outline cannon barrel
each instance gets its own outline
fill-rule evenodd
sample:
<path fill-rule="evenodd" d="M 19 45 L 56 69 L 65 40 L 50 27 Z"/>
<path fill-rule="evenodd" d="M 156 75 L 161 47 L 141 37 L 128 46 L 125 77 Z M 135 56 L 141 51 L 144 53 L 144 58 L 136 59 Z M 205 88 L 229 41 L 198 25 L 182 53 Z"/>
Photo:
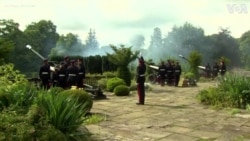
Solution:
<path fill-rule="evenodd" d="M 26 48 L 30 50 L 40 58 L 40 59 L 45 60 L 45 57 L 44 57 L 36 51 L 29 45 L 26 45 Z M 50 65 L 50 70 L 54 72 L 55 71 L 55 67 L 51 66 Z"/>

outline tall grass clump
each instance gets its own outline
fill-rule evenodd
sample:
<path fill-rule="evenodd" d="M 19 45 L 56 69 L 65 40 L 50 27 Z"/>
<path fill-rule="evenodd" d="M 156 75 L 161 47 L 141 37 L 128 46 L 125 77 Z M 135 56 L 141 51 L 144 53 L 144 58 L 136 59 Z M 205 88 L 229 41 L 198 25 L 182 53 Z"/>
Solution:
<path fill-rule="evenodd" d="M 215 106 L 228 107 L 237 108 L 241 108 L 245 109 L 248 104 L 249 106 L 250 102 L 250 79 L 246 77 L 239 75 L 231 73 L 229 73 L 224 76 L 219 78 L 219 83 L 217 87 L 209 88 L 205 90 L 200 91 L 198 95 L 199 100 L 203 103 L 206 104 Z"/>

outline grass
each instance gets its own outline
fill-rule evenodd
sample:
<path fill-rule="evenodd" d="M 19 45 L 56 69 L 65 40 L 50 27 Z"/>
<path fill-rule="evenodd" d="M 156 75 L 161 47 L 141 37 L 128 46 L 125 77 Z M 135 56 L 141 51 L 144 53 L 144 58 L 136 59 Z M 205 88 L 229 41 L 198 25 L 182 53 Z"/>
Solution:
<path fill-rule="evenodd" d="M 95 124 L 100 122 L 108 120 L 107 119 L 107 115 L 99 114 L 92 114 L 90 115 L 85 117 L 84 119 L 84 123 L 82 124 L 86 125 L 91 124 Z"/>

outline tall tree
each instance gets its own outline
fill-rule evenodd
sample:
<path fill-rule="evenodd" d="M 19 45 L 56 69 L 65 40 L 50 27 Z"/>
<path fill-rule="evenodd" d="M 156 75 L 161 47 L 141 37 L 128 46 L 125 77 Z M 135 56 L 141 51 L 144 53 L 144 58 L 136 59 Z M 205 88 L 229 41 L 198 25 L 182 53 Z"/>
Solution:
<path fill-rule="evenodd" d="M 90 29 L 89 34 L 88 32 L 88 36 L 86 42 L 86 48 L 84 50 L 85 54 L 94 55 L 96 55 L 97 50 L 99 50 L 99 46 L 98 42 L 96 38 L 96 35 L 95 30 Z"/>
<path fill-rule="evenodd" d="M 240 50 L 241 62 L 242 62 L 244 66 L 248 69 L 250 68 L 250 53 L 249 55 L 250 51 L 250 30 L 244 33 L 243 34 L 240 38 L 239 40 L 240 48 L 239 46 Z"/>
<path fill-rule="evenodd" d="M 131 83 L 131 74 L 128 67 L 129 64 L 136 59 L 139 53 L 138 51 L 134 52 L 134 54 L 131 50 L 131 47 L 126 47 L 123 45 L 122 44 L 119 48 L 113 45 L 111 45 L 109 46 L 113 49 L 114 53 L 112 54 L 107 53 L 108 60 L 117 66 L 117 73 L 118 77 L 124 80 L 129 87 Z"/>
<path fill-rule="evenodd" d="M 151 40 L 149 48 L 160 48 L 164 45 L 163 44 L 162 36 L 160 28 L 156 27 L 155 29 L 154 27 L 154 31 L 152 37 L 151 35 Z"/>
<path fill-rule="evenodd" d="M 191 52 L 195 50 L 201 52 L 201 53 L 206 52 L 207 49 L 205 45 L 204 44 L 205 38 L 203 29 L 199 28 L 198 28 L 187 22 L 184 25 L 179 27 L 175 26 L 173 27 L 171 32 L 169 32 L 167 36 L 163 39 L 164 41 L 164 47 L 167 48 L 167 51 L 169 55 L 173 56 L 177 56 L 180 54 L 185 55 L 183 56 L 188 56 L 190 53 Z M 208 54 L 203 54 L 201 55 L 205 56 Z"/>
<path fill-rule="evenodd" d="M 56 43 L 59 37 L 59 35 L 56 30 L 56 26 L 49 20 L 49 21 L 44 20 L 40 20 L 38 23 L 34 22 L 28 25 L 24 32 L 29 41 L 29 44 L 35 48 L 39 53 L 45 57 L 47 57 L 49 54 L 52 48 L 56 46 Z"/>
<path fill-rule="evenodd" d="M 78 55 L 83 56 L 83 52 L 84 46 L 81 42 L 77 35 L 70 33 L 69 33 L 65 36 L 66 35 L 61 35 L 58 40 L 56 44 L 56 47 L 52 49 L 49 56 L 55 56 L 59 55 L 61 56 L 74 55 Z"/>
<path fill-rule="evenodd" d="M 230 66 L 240 66 L 240 54 L 239 45 L 236 39 L 234 38 L 230 35 L 230 31 L 227 29 L 221 29 L 221 31 L 217 34 L 212 35 L 211 41 L 212 39 L 212 44 L 211 48 L 213 56 L 211 57 L 215 60 L 217 60 L 222 57 L 228 58 L 230 62 Z"/>

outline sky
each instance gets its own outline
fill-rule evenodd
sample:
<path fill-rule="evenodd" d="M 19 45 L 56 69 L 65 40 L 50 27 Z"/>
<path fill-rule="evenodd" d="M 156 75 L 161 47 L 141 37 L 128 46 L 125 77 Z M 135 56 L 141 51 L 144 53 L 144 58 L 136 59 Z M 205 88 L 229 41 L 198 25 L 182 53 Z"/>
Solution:
<path fill-rule="evenodd" d="M 143 35 L 145 38 L 145 46 L 148 46 L 150 42 L 150 38 L 153 33 L 155 27 L 159 27 L 161 30 L 163 38 L 169 33 L 174 26 L 182 26 L 186 22 L 193 24 L 196 27 L 204 29 L 205 35 L 211 35 L 219 32 L 219 28 L 229 28 L 233 37 L 238 38 L 246 31 L 250 30 L 250 0 L 0 0 L 0 19 L 11 19 L 20 24 L 20 29 L 24 30 L 26 26 L 34 22 L 38 22 L 41 20 L 51 20 L 57 27 L 57 31 L 60 35 L 70 33 L 77 34 L 84 43 L 91 28 L 94 29 L 96 33 L 97 40 L 102 47 L 111 44 L 123 44 L 130 45 L 131 38 L 137 35 Z"/>

